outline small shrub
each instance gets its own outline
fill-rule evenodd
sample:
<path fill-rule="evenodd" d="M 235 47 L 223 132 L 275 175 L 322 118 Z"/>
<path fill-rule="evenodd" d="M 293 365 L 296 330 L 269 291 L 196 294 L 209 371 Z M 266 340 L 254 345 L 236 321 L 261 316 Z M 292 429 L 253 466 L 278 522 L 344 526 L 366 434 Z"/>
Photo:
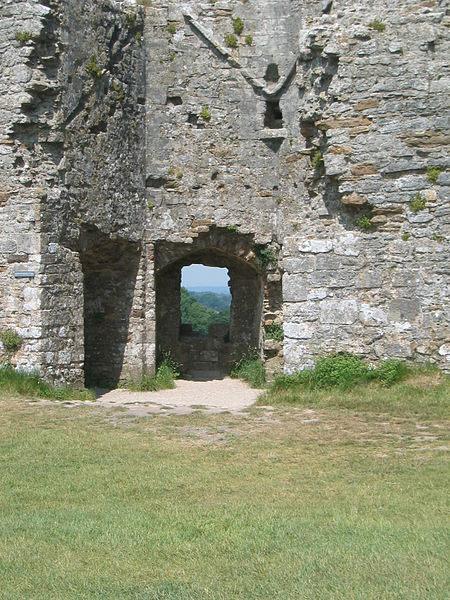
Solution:
<path fill-rule="evenodd" d="M 152 0 L 137 0 L 137 5 L 146 7 L 150 7 L 152 4 Z"/>
<path fill-rule="evenodd" d="M 376 19 L 369 23 L 369 27 L 379 32 L 384 32 L 386 28 L 386 24 L 382 22 L 378 19 Z"/>
<path fill-rule="evenodd" d="M 253 249 L 255 255 L 259 262 L 262 267 L 265 267 L 271 263 L 276 263 L 276 257 L 273 250 L 270 247 L 262 245 L 256 245 Z"/>
<path fill-rule="evenodd" d="M 225 42 L 226 46 L 233 49 L 237 48 L 238 40 L 235 34 L 227 34 L 225 37 Z"/>
<path fill-rule="evenodd" d="M 429 167 L 427 170 L 427 180 L 433 183 L 436 183 L 443 169 L 442 169 L 438 167 Z"/>
<path fill-rule="evenodd" d="M 0 335 L 0 340 L 2 344 L 7 357 L 8 363 L 10 363 L 11 359 L 14 355 L 21 347 L 23 343 L 23 339 L 17 332 L 10 328 L 7 328 L 2 331 Z"/>
<path fill-rule="evenodd" d="M 238 227 L 235 225 L 228 225 L 226 228 L 227 231 L 234 234 L 237 234 L 239 231 Z"/>
<path fill-rule="evenodd" d="M 364 231 L 368 231 L 372 228 L 372 224 L 371 220 L 369 216 L 365 215 L 360 217 L 356 220 L 356 224 L 359 229 Z"/>
<path fill-rule="evenodd" d="M 153 202 L 149 200 L 147 204 L 148 209 L 151 211 L 155 208 L 153 207 L 155 207 Z"/>
<path fill-rule="evenodd" d="M 317 150 L 314 154 L 311 160 L 311 163 L 314 169 L 317 170 L 322 169 L 324 166 L 323 153 L 319 150 Z"/>
<path fill-rule="evenodd" d="M 140 43 L 142 39 L 142 35 L 140 31 L 136 32 L 135 38 L 137 43 Z"/>
<path fill-rule="evenodd" d="M 424 195 L 423 197 L 419 191 L 416 195 L 411 197 L 410 203 L 410 207 L 413 212 L 416 213 L 421 211 L 425 209 L 427 204 L 427 201 Z"/>
<path fill-rule="evenodd" d="M 179 172 L 177 172 L 176 177 L 179 181 L 180 180 L 183 178 L 183 174 L 180 170 Z"/>
<path fill-rule="evenodd" d="M 251 46 L 253 43 L 253 36 L 249 34 L 250 35 L 246 35 L 245 40 L 246 45 Z"/>
<path fill-rule="evenodd" d="M 14 36 L 16 40 L 17 41 L 22 44 L 26 44 L 28 42 L 32 39 L 32 34 L 28 31 L 16 31 L 14 35 Z"/>
<path fill-rule="evenodd" d="M 265 383 L 265 370 L 256 350 L 248 349 L 250 350 L 233 364 L 230 373 L 230 377 L 245 380 L 254 388 L 262 388 Z"/>
<path fill-rule="evenodd" d="M 176 32 L 176 28 L 174 24 L 170 23 L 167 27 L 167 30 L 169 34 L 174 35 Z"/>
<path fill-rule="evenodd" d="M 205 122 L 209 122 L 210 121 L 212 116 L 208 105 L 204 105 L 201 110 L 200 112 L 200 116 Z"/>
<path fill-rule="evenodd" d="M 169 167 L 168 171 L 168 175 L 172 176 L 175 175 L 176 171 L 177 170 L 173 167 Z"/>
<path fill-rule="evenodd" d="M 391 360 L 391 359 L 383 362 L 375 371 L 375 378 L 386 386 L 389 387 L 396 383 L 405 379 L 409 372 L 408 366 L 403 362 L 396 360 Z"/>
<path fill-rule="evenodd" d="M 284 337 L 283 325 L 278 323 L 272 323 L 272 324 L 266 327 L 265 328 L 265 333 L 266 339 L 272 339 L 276 341 L 281 341 L 285 338 Z"/>
<path fill-rule="evenodd" d="M 240 17 L 236 17 L 238 18 L 233 19 L 233 30 L 236 35 L 241 35 L 244 29 L 244 24 L 241 18 Z"/>
<path fill-rule="evenodd" d="M 410 232 L 406 232 L 402 234 L 402 240 L 404 241 L 408 241 L 410 239 L 411 235 L 411 233 Z"/>
<path fill-rule="evenodd" d="M 317 389 L 333 387 L 338 387 L 341 389 L 348 389 L 359 383 L 369 380 L 369 368 L 360 358 L 348 353 L 340 353 L 327 357 L 318 359 L 315 367 L 311 374 L 310 386 Z"/>
<path fill-rule="evenodd" d="M 95 78 L 100 78 L 102 75 L 102 70 L 98 64 L 97 61 L 96 56 L 92 55 L 88 63 L 86 68 L 90 75 L 94 77 Z"/>

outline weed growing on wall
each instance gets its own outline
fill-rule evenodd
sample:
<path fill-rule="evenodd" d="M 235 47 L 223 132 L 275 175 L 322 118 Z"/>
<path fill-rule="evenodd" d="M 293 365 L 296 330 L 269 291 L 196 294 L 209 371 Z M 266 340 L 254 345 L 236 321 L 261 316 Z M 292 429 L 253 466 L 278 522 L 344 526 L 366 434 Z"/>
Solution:
<path fill-rule="evenodd" d="M 179 378 L 181 370 L 181 366 L 174 360 L 170 353 L 164 353 L 159 362 L 155 376 L 145 376 L 139 381 L 126 381 L 123 385 L 125 388 L 136 391 L 156 391 L 166 389 L 173 389 L 175 386 L 175 380 Z"/>
<path fill-rule="evenodd" d="M 245 42 L 247 46 L 251 46 L 253 43 L 253 36 L 249 34 L 245 36 Z"/>
<path fill-rule="evenodd" d="M 386 28 L 386 24 L 379 20 L 380 19 L 376 19 L 369 23 L 369 27 L 379 32 L 384 32 Z"/>
<path fill-rule="evenodd" d="M 32 35 L 30 32 L 26 31 L 16 31 L 14 35 L 14 36 L 16 40 L 17 41 L 22 44 L 25 44 L 32 39 Z"/>
<path fill-rule="evenodd" d="M 319 170 L 323 168 L 324 166 L 323 153 L 319 150 L 317 150 L 314 154 L 311 160 L 312 165 L 315 170 Z"/>
<path fill-rule="evenodd" d="M 263 268 L 264 268 L 270 264 L 276 262 L 276 257 L 274 251 L 270 247 L 262 245 L 255 245 L 253 250 L 258 261 Z"/>
<path fill-rule="evenodd" d="M 427 204 L 427 200 L 426 199 L 419 191 L 416 196 L 415 194 L 411 197 L 410 204 L 411 211 L 416 213 L 421 211 L 425 209 Z"/>
<path fill-rule="evenodd" d="M 97 61 L 96 56 L 92 55 L 86 67 L 86 68 L 90 75 L 94 77 L 95 78 L 100 78 L 102 75 L 102 70 L 98 64 Z"/>
<path fill-rule="evenodd" d="M 372 228 L 372 224 L 371 220 L 369 216 L 365 215 L 360 217 L 356 220 L 356 224 L 359 229 L 363 231 L 368 231 Z"/>
<path fill-rule="evenodd" d="M 427 170 L 427 180 L 433 183 L 436 183 L 440 175 L 443 171 L 444 170 L 438 167 L 429 167 Z"/>
<path fill-rule="evenodd" d="M 208 105 L 204 105 L 201 110 L 200 115 L 200 116 L 205 122 L 209 122 L 211 120 L 211 116 L 212 116 Z"/>
<path fill-rule="evenodd" d="M 233 49 L 237 48 L 238 41 L 236 35 L 234 34 L 227 34 L 225 37 L 225 42 L 226 46 Z"/>
<path fill-rule="evenodd" d="M 266 339 L 272 339 L 276 341 L 281 341 L 285 338 L 284 337 L 283 325 L 278 323 L 272 323 L 272 324 L 265 327 L 265 335 Z"/>
<path fill-rule="evenodd" d="M 288 389 L 293 386 L 299 386 L 311 390 L 338 388 L 342 390 L 349 390 L 360 384 L 365 384 L 375 380 L 388 387 L 405 379 L 410 370 L 404 362 L 393 360 L 387 360 L 376 366 L 372 366 L 366 363 L 360 358 L 349 353 L 344 352 L 318 359 L 314 368 L 302 370 L 292 375 L 285 375 L 277 377 L 271 388 L 274 391 L 284 389 Z"/>
<path fill-rule="evenodd" d="M 244 29 L 244 24 L 241 18 L 240 17 L 236 17 L 238 18 L 233 19 L 233 30 L 236 35 L 241 35 Z"/>

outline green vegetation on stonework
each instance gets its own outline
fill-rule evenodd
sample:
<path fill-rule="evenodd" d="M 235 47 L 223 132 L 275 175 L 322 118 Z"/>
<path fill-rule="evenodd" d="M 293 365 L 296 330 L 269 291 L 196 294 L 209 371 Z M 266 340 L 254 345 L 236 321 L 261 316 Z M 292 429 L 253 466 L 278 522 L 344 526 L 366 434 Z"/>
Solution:
<path fill-rule="evenodd" d="M 369 27 L 379 32 L 384 32 L 386 28 L 386 24 L 379 20 L 380 19 L 376 19 L 369 23 Z"/>
<path fill-rule="evenodd" d="M 252 388 L 263 388 L 266 380 L 265 375 L 265 370 L 257 351 L 253 349 L 249 349 L 247 353 L 242 356 L 233 363 L 230 373 L 231 378 L 241 379 L 249 383 Z"/>
<path fill-rule="evenodd" d="M 233 19 L 233 30 L 236 35 L 241 35 L 244 29 L 244 25 L 243 20 L 239 17 Z"/>
<path fill-rule="evenodd" d="M 209 325 L 217 323 L 228 324 L 230 320 L 230 314 L 229 299 L 226 295 L 216 294 L 211 292 L 203 293 L 190 292 L 184 288 L 181 288 L 180 304 L 181 314 L 181 322 L 184 324 L 191 324 L 194 332 L 204 335 L 208 334 Z M 228 306 L 224 305 L 228 299 Z"/>
<path fill-rule="evenodd" d="M 32 34 L 28 31 L 16 31 L 14 35 L 16 40 L 17 41 L 22 44 L 25 44 L 32 39 Z"/>
<path fill-rule="evenodd" d="M 311 163 L 314 169 L 317 170 L 322 169 L 324 166 L 324 162 L 323 155 L 322 151 L 318 150 L 314 153 L 314 154 L 311 160 Z"/>
<path fill-rule="evenodd" d="M 173 389 L 175 386 L 175 380 L 179 378 L 181 369 L 180 365 L 174 361 L 170 353 L 164 353 L 159 363 L 155 376 L 145 376 L 139 381 L 128 380 L 123 383 L 122 387 L 134 391 L 155 391 L 167 389 Z"/>
<path fill-rule="evenodd" d="M 53 400 L 91 400 L 95 399 L 95 395 L 91 390 L 85 389 L 79 389 L 68 387 L 58 387 L 44 382 L 38 374 L 34 372 L 28 373 L 21 370 L 16 370 L 8 365 L 0 368 L 0 391 L 2 395 L 21 396 L 27 398 L 41 398 Z"/>
<path fill-rule="evenodd" d="M 426 172 L 428 181 L 435 183 L 437 182 L 440 175 L 440 174 L 445 170 L 439 167 L 429 167 Z"/>
<path fill-rule="evenodd" d="M 233 49 L 237 48 L 238 42 L 238 40 L 235 34 L 227 34 L 225 37 L 225 42 L 226 46 Z"/>
<path fill-rule="evenodd" d="M 97 79 L 101 77 L 102 75 L 102 70 L 98 64 L 97 60 L 95 56 L 96 55 L 92 55 L 86 67 L 86 68 L 90 75 Z"/>
<path fill-rule="evenodd" d="M 369 365 L 360 358 L 349 353 L 344 352 L 318 359 L 314 368 L 305 369 L 294 374 L 279 377 L 273 384 L 273 389 L 281 388 L 299 384 L 310 390 L 338 387 L 344 391 L 362 383 L 367 383 L 375 380 L 388 387 L 404 379 L 408 374 L 408 367 L 404 362 L 395 360 L 387 360 L 376 366 Z"/>
<path fill-rule="evenodd" d="M 363 231 L 369 231 L 372 227 L 372 223 L 370 217 L 367 215 L 365 215 L 360 217 L 356 220 L 356 224 L 359 229 Z"/>
<path fill-rule="evenodd" d="M 169 34 L 174 35 L 176 32 L 176 27 L 173 23 L 169 23 L 167 26 L 167 30 Z"/>
<path fill-rule="evenodd" d="M 253 251 L 258 261 L 263 268 L 267 267 L 270 264 L 276 263 L 276 256 L 272 248 L 268 246 L 258 244 L 254 246 Z"/>
<path fill-rule="evenodd" d="M 425 210 L 427 204 L 427 200 L 419 191 L 417 194 L 412 196 L 410 202 L 410 207 L 412 211 L 416 213 Z"/>
<path fill-rule="evenodd" d="M 246 45 L 251 46 L 253 43 L 253 36 L 249 34 L 247 36 L 246 34 L 245 41 Z"/>
<path fill-rule="evenodd" d="M 282 341 L 284 338 L 283 325 L 278 323 L 273 323 L 265 327 L 265 335 L 266 339 L 272 339 L 276 341 Z"/>
<path fill-rule="evenodd" d="M 205 122 L 209 122 L 210 121 L 212 116 L 208 105 L 204 105 L 201 110 L 200 112 L 200 116 Z"/>

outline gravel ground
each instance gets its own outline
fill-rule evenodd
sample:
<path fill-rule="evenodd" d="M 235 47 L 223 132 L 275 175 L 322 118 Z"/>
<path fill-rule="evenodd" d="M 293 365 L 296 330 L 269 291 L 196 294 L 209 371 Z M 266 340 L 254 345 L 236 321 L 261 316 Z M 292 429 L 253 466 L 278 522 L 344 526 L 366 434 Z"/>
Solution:
<path fill-rule="evenodd" d="M 190 414 L 195 410 L 202 410 L 206 412 L 215 413 L 225 412 L 238 413 L 252 405 L 262 391 L 253 389 L 241 381 L 227 377 L 218 379 L 202 380 L 201 378 L 194 380 L 177 380 L 175 389 L 152 392 L 135 392 L 119 389 L 105 392 L 99 391 L 98 397 L 95 402 L 84 402 L 83 405 L 103 406 L 107 408 L 124 407 L 131 413 L 140 416 L 159 413 L 174 414 Z"/>

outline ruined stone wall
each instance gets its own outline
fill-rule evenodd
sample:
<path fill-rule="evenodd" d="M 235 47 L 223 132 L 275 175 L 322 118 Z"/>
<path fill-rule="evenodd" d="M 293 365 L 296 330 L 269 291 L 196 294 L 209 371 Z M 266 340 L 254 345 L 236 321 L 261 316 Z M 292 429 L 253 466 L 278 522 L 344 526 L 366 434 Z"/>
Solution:
<path fill-rule="evenodd" d="M 144 205 L 143 183 L 144 100 L 145 72 L 142 45 L 143 11 L 133 4 L 68 0 L 19 1 L 5 0 L 0 7 L 3 38 L 1 53 L 1 91 L 0 124 L 2 128 L 0 265 L 2 304 L 0 327 L 13 326 L 28 342 L 16 358 L 19 365 L 38 369 L 51 380 L 83 383 L 84 335 L 83 255 L 91 231 L 96 231 L 110 239 L 125 239 L 139 248 L 143 230 L 142 209 Z M 34 279 L 14 279 L 17 270 L 34 271 Z M 128 277 L 135 277 L 135 287 L 139 288 L 138 278 L 131 268 Z M 140 349 L 143 343 L 139 328 L 135 328 Z"/>
<path fill-rule="evenodd" d="M 333 2 L 331 13 L 304 23 L 300 43 L 300 66 L 295 83 L 301 95 L 299 116 L 306 147 L 320 148 L 325 164 L 306 174 L 308 193 L 298 231 L 284 242 L 285 354 L 288 371 L 311 363 L 316 355 L 346 349 L 370 358 L 432 359 L 449 368 L 449 258 L 450 208 L 448 192 L 448 151 L 449 15 L 444 2 Z M 438 167 L 441 173 L 434 177 L 427 176 L 428 167 Z"/>
<path fill-rule="evenodd" d="M 448 296 L 450 213 L 448 193 L 448 35 L 449 15 L 445 0 L 266 0 L 219 0 L 215 2 L 155 0 L 146 8 L 130 2 L 62 0 L 3 0 L 0 10 L 0 328 L 15 327 L 27 341 L 16 359 L 21 366 L 38 367 L 49 380 L 81 383 L 87 368 L 106 376 L 109 353 L 117 378 L 155 370 L 157 258 L 173 243 L 188 256 L 199 246 L 216 250 L 222 235 L 237 242 L 225 248 L 230 260 L 244 260 L 261 275 L 265 291 L 261 325 L 284 322 L 284 358 L 287 372 L 310 365 L 318 355 L 345 349 L 371 359 L 389 357 L 432 360 L 448 368 L 450 359 Z M 265 340 L 270 369 L 281 368 L 281 344 Z M 225 40 L 238 16 L 244 25 L 232 49 Z M 33 279 L 15 279 L 15 272 L 34 271 Z M 271 259 L 261 263 L 261 250 Z M 243 252 L 242 240 L 252 240 Z"/>

